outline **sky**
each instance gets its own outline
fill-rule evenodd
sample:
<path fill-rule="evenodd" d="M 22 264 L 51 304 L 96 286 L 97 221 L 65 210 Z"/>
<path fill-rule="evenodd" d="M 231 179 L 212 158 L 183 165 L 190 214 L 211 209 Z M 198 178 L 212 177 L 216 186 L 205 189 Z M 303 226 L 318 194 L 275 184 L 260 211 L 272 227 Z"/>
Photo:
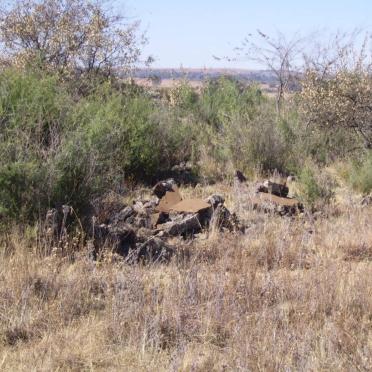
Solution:
<path fill-rule="evenodd" d="M 190 0 L 186 1 L 168 0 L 114 0 L 116 8 L 131 19 L 140 19 L 142 31 L 146 31 L 148 42 L 143 54 L 154 56 L 155 60 L 153 67 L 170 68 L 257 68 L 254 62 L 242 59 L 234 62 L 230 62 L 226 60 L 218 61 L 213 56 L 224 56 L 235 57 L 234 48 L 240 45 L 245 36 L 259 29 L 269 35 L 274 35 L 278 30 L 282 32 L 289 38 L 299 34 L 304 35 L 321 30 L 321 33 L 352 30 L 356 28 L 361 28 L 372 31 L 372 0 L 265 0 Z"/>

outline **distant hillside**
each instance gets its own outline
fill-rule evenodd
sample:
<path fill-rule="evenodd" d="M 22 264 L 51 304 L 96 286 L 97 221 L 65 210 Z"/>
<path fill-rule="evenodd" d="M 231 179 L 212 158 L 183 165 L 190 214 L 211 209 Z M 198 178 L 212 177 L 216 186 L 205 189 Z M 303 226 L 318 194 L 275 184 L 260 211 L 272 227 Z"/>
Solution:
<path fill-rule="evenodd" d="M 275 76 L 271 71 L 265 70 L 254 70 L 232 69 L 179 69 L 163 68 L 155 69 L 149 68 L 147 69 L 140 69 L 135 72 L 135 77 L 141 79 L 156 78 L 161 80 L 178 79 L 186 78 L 191 81 L 202 81 L 206 79 L 217 78 L 223 76 L 230 76 L 242 81 L 251 82 L 256 82 L 262 84 L 275 86 L 277 81 Z"/>

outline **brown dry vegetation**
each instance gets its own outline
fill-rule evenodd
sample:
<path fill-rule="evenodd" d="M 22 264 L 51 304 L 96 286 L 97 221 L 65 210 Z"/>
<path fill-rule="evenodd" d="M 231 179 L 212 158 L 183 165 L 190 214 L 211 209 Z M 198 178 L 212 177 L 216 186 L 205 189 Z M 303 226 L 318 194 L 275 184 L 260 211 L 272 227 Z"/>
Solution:
<path fill-rule="evenodd" d="M 372 209 L 355 205 L 340 205 L 337 211 L 316 219 L 308 217 L 281 218 L 243 210 L 240 202 L 230 191 L 227 202 L 238 206 L 249 227 L 245 235 L 214 233 L 191 242 L 177 242 L 178 251 L 171 264 L 128 265 L 109 255 L 101 262 L 92 261 L 85 250 L 63 258 L 58 251 L 48 256 L 40 253 L 30 231 L 26 233 L 13 232 L 3 245 L 0 268 L 0 370 L 77 370 L 194 371 L 255 370 L 345 370 L 368 371 L 372 363 Z M 196 190 L 192 193 L 202 195 L 204 190 Z M 227 187 L 221 185 L 220 190 L 228 191 Z M 186 196 L 192 190 L 183 190 Z"/>

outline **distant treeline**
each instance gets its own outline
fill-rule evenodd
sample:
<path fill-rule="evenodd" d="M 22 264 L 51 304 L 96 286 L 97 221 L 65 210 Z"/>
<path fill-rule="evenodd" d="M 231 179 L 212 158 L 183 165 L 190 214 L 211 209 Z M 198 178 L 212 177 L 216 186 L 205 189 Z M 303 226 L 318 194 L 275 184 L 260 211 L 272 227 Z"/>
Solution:
<path fill-rule="evenodd" d="M 252 70 L 230 69 L 170 69 L 161 69 L 148 68 L 144 69 L 140 69 L 136 70 L 135 75 L 136 78 L 148 78 L 171 79 L 180 79 L 185 78 L 194 81 L 202 81 L 208 79 L 217 79 L 224 76 L 228 76 L 233 77 L 240 81 L 255 82 L 263 84 L 276 85 L 277 83 L 277 79 L 274 73 L 268 70 Z"/>

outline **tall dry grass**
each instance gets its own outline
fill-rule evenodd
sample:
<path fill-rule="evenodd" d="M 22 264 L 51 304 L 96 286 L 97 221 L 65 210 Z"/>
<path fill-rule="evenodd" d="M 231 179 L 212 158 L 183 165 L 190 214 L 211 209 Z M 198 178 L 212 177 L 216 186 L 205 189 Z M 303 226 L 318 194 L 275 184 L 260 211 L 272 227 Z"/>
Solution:
<path fill-rule="evenodd" d="M 245 235 L 217 234 L 191 242 L 179 242 L 176 255 L 171 263 L 142 266 L 125 264 L 116 257 L 108 255 L 102 262 L 93 262 L 84 250 L 68 257 L 61 257 L 58 251 L 48 256 L 39 253 L 30 239 L 17 232 L 8 235 L 7 249 L 1 249 L 0 266 L 0 370 L 11 371 L 97 371 L 101 370 L 156 371 L 257 371 L 326 370 L 369 371 L 372 363 L 372 209 L 351 207 L 334 216 L 316 220 L 309 218 L 287 219 L 247 212 L 248 229 Z"/>

